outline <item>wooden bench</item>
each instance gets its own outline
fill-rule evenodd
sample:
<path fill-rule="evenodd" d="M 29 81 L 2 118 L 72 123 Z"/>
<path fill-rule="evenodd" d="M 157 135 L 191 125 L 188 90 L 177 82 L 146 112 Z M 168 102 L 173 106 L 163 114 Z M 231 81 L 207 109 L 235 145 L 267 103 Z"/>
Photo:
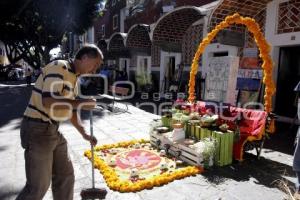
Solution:
<path fill-rule="evenodd" d="M 242 118 L 239 122 L 239 134 L 240 132 L 239 140 L 235 142 L 233 150 L 234 150 L 234 158 L 237 160 L 242 161 L 243 159 L 243 153 L 252 149 L 253 148 L 255 148 L 257 153 L 257 157 L 259 158 L 264 144 L 265 139 L 267 119 L 268 115 L 267 112 L 259 110 L 247 109 L 234 107 L 230 107 L 230 112 L 232 116 L 233 117 L 240 114 Z"/>

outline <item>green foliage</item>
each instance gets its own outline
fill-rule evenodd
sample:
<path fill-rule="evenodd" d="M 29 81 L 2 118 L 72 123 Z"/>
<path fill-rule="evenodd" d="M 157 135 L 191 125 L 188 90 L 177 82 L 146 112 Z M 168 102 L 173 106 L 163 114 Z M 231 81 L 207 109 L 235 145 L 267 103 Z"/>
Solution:
<path fill-rule="evenodd" d="M 20 59 L 22 58 L 35 68 L 39 68 L 41 64 L 41 60 L 45 62 L 49 61 L 49 51 L 60 44 L 64 36 L 67 32 L 74 32 L 78 34 L 84 33 L 92 24 L 94 18 L 99 14 L 99 3 L 104 0 L 19 0 L 1 0 L 0 28 L 0 40 L 6 44 L 8 51 L 15 52 L 14 56 Z M 11 56 L 10 60 L 14 58 Z"/>
<path fill-rule="evenodd" d="M 215 139 L 211 138 L 205 138 L 203 139 L 204 145 L 204 147 L 202 155 L 203 155 L 204 160 L 208 160 L 209 158 L 214 156 L 216 149 L 216 143 Z"/>
<path fill-rule="evenodd" d="M 137 74 L 136 77 L 136 82 L 139 84 L 137 85 L 143 86 L 149 84 L 151 84 L 151 74 L 145 73 L 139 73 L 141 74 Z"/>

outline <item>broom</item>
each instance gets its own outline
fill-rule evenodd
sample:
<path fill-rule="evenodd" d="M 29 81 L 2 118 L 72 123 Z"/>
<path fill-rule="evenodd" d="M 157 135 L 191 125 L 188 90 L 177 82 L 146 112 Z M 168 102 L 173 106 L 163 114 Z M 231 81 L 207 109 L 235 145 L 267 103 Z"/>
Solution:
<path fill-rule="evenodd" d="M 92 144 L 91 143 L 92 161 L 92 188 L 83 189 L 80 194 L 82 199 L 82 200 L 93 199 L 105 199 L 105 197 L 107 193 L 106 189 L 102 188 L 95 188 L 94 171 L 94 148 Z M 92 138 L 93 136 L 93 112 L 94 111 L 90 110 L 90 132 Z"/>

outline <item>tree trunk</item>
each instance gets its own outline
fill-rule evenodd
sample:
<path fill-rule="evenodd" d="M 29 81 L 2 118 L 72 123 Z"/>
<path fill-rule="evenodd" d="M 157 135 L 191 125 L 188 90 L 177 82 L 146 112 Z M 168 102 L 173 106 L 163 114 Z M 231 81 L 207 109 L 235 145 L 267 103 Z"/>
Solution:
<path fill-rule="evenodd" d="M 49 63 L 50 61 L 50 57 L 49 52 L 50 54 L 50 48 L 46 47 L 45 48 L 43 53 L 43 57 L 42 58 L 45 65 Z"/>
<path fill-rule="evenodd" d="M 39 69 L 41 67 L 40 58 L 40 54 L 38 50 L 33 46 L 31 45 L 33 44 L 27 41 L 25 41 L 21 44 L 23 45 L 19 45 L 20 51 L 23 52 L 24 55 L 23 58 L 29 65 L 35 69 Z"/>
<path fill-rule="evenodd" d="M 18 48 L 15 44 L 5 44 L 5 48 L 7 57 L 10 63 L 14 63 L 13 64 L 17 62 L 22 59 L 23 55 L 22 52 L 21 54 Z"/>

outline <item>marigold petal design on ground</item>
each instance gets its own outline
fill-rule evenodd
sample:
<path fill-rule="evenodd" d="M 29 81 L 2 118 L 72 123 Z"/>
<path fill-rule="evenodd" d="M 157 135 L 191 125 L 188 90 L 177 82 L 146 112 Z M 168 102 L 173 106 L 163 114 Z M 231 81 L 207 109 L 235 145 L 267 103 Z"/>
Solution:
<path fill-rule="evenodd" d="M 114 144 L 99 146 L 95 148 L 95 162 L 94 167 L 98 169 L 102 174 L 109 188 L 116 191 L 123 192 L 136 192 L 145 189 L 151 189 L 156 186 L 161 186 L 175 180 L 198 174 L 203 172 L 203 168 L 194 166 L 184 166 L 177 168 L 175 163 L 172 159 L 162 156 L 160 156 L 157 150 L 152 150 L 149 147 L 149 141 L 143 140 L 134 140 L 127 142 L 122 142 Z M 87 158 L 91 159 L 91 151 L 87 150 L 84 154 Z M 138 176 L 131 176 L 133 169 L 137 170 Z M 163 171 L 162 167 L 166 162 L 169 169 Z M 110 166 L 111 163 L 107 163 L 107 159 L 114 160 L 113 165 L 115 166 Z M 141 147 L 136 147 L 133 145 L 141 145 Z M 142 145 L 146 145 L 144 149 Z"/>

